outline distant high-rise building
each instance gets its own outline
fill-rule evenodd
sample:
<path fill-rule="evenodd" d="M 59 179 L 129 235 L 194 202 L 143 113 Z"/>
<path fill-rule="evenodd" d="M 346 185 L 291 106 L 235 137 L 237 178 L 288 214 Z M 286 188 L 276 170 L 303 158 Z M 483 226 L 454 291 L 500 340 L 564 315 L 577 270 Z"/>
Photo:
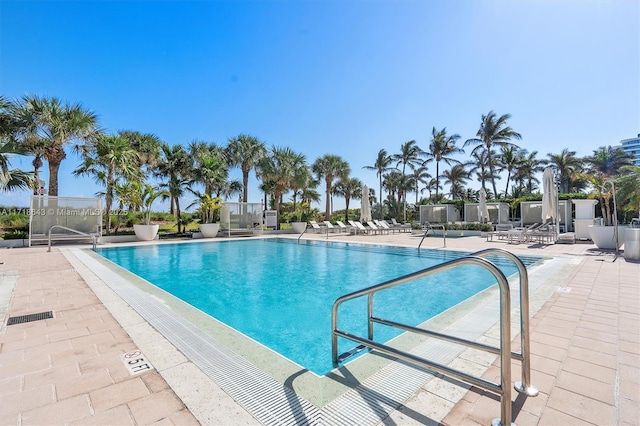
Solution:
<path fill-rule="evenodd" d="M 627 139 L 621 141 L 621 148 L 626 152 L 634 156 L 634 163 L 636 166 L 640 166 L 640 134 L 638 134 L 638 137 Z"/>

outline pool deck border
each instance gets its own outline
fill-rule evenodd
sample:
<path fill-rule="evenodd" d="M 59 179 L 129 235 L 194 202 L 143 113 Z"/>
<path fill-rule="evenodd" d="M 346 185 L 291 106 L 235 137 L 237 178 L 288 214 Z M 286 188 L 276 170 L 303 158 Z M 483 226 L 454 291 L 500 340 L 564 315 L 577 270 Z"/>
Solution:
<path fill-rule="evenodd" d="M 517 424 L 553 424 L 552 419 L 571 420 L 578 423 L 609 424 L 637 424 L 639 383 L 638 320 L 640 265 L 620 259 L 613 263 L 611 254 L 594 252 L 592 246 L 511 247 L 503 244 L 479 243 L 480 237 L 448 241 L 450 246 L 460 242 L 458 249 L 472 250 L 497 246 L 532 255 L 559 256 L 571 258 L 574 264 L 570 272 L 560 277 L 549 299 L 543 302 L 532 322 L 532 350 L 536 358 L 532 380 L 543 391 L 539 397 L 516 402 L 514 416 Z M 389 415 L 389 422 L 423 424 L 431 422 L 484 424 L 499 412 L 496 400 L 473 389 L 469 390 L 455 385 L 443 394 L 431 392 L 447 384 L 447 380 L 433 379 Z M 7 396 L 16 398 L 22 392 L 33 391 L 31 383 L 39 376 L 51 377 L 54 356 L 49 354 L 50 365 L 27 374 L 23 370 L 27 369 L 31 355 L 39 346 L 51 346 L 51 337 L 34 336 L 27 332 L 18 333 L 14 327 L 43 328 L 33 325 L 4 327 L 0 332 L 1 351 L 0 383 L 21 383 Z M 42 248 L 12 250 L 9 256 L 4 257 L 2 290 L 6 291 L 5 281 L 14 280 L 11 302 L 7 308 L 7 315 L 13 315 L 33 308 L 36 304 L 23 289 L 23 281 L 49 280 L 49 276 L 37 268 L 43 262 L 55 258 L 60 265 L 51 267 L 49 273 L 74 276 L 67 263 L 54 254 L 44 254 Z M 215 406 L 213 417 L 205 418 L 187 403 L 192 413 L 204 424 L 253 424 L 256 420 L 230 401 L 220 389 L 201 387 L 197 380 L 184 384 L 184 372 L 197 373 L 182 363 L 171 368 L 164 368 L 163 363 L 154 357 L 154 366 L 168 375 L 174 374 L 176 382 L 170 386 L 177 390 L 199 388 L 202 402 Z M 490 360 L 468 359 L 470 354 L 463 354 L 453 362 L 477 368 L 484 363 L 485 375 L 495 376 L 495 367 Z M 16 418 L 25 424 L 39 408 L 26 407 L 18 413 L 7 414 L 0 411 L 0 421 Z M 404 245 L 418 243 L 407 238 L 363 237 L 370 242 Z M 57 385 L 41 378 L 43 385 L 35 388 L 53 387 L 55 398 L 40 407 L 50 407 L 50 403 L 70 405 L 69 398 L 58 400 Z M 86 307 L 76 308 L 62 300 L 57 303 L 65 306 L 64 315 L 69 317 L 76 309 L 89 317 Z M 135 400 L 112 408 L 132 415 Z M 87 393 L 90 402 L 111 386 L 120 384 L 115 383 Z M 138 331 L 153 330 L 145 321 L 132 324 Z M 17 268 L 17 255 L 26 253 L 36 265 L 23 258 L 23 265 Z M 73 347 L 82 336 L 67 338 L 65 348 Z M 159 352 L 177 357 L 179 353 L 162 347 Z M 46 322 L 60 329 L 60 317 Z M 594 383 L 606 390 L 591 395 Z M 94 304 L 90 305 L 105 318 L 108 313 Z M 605 415 L 594 413 L 591 406 L 601 408 Z M 183 420 L 189 416 L 182 407 L 179 411 Z M 94 407 L 94 412 L 89 418 L 104 413 Z M 52 279 L 50 289 L 59 287 Z M 613 370 L 613 384 L 608 383 L 612 373 L 608 370 Z M 354 237 L 346 237 L 346 241 L 356 241 Z M 121 379 L 118 374 L 112 373 L 112 378 Z M 110 331 L 111 335 L 122 334 L 118 331 Z M 514 380 L 518 368 L 514 363 Z M 438 247 L 434 239 L 429 244 Z M 459 396 L 457 404 L 452 395 Z M 139 419 L 135 423 L 147 424 Z M 169 421 L 177 424 L 189 422 Z"/>

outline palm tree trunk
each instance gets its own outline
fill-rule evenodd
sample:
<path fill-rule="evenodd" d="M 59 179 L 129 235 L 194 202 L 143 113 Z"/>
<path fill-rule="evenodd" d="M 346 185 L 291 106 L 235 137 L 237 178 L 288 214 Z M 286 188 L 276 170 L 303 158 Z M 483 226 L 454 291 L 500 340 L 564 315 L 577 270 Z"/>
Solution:
<path fill-rule="evenodd" d="M 332 182 L 328 179 L 326 181 L 326 195 L 325 216 L 325 220 L 329 220 L 331 207 L 331 186 Z"/>
<path fill-rule="evenodd" d="M 58 173 L 61 162 L 61 160 L 48 160 L 49 168 L 49 187 L 48 196 L 58 196 Z"/>

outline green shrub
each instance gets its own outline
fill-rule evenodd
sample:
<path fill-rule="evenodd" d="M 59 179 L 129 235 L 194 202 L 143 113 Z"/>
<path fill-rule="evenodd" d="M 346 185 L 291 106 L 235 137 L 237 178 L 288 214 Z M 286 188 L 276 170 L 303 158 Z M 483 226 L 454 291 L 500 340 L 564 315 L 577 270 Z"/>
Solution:
<path fill-rule="evenodd" d="M 3 240 L 22 239 L 28 239 L 29 237 L 28 233 L 24 231 L 15 231 L 11 232 L 7 232 L 2 235 Z"/>

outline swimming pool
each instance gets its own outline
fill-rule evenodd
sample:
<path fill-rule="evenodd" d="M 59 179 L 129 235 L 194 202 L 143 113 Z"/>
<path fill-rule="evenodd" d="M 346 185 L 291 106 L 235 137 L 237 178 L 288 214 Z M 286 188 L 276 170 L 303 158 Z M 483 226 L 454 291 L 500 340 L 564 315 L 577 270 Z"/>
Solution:
<path fill-rule="evenodd" d="M 316 374 L 323 375 L 332 369 L 330 340 L 331 330 L 331 307 L 336 298 L 346 293 L 459 257 L 468 253 L 350 243 L 309 241 L 297 243 L 290 239 L 260 239 L 137 246 L 98 249 L 99 254 L 266 346 Z M 495 280 L 489 273 L 476 266 L 464 266 L 397 289 L 388 290 L 376 297 L 376 312 L 385 318 L 417 325 L 494 284 Z M 341 328 L 360 334 L 366 333 L 366 300 L 347 303 L 341 311 Z M 376 329 L 376 340 L 385 341 L 397 335 L 395 331 L 385 327 Z M 491 258 L 508 276 L 516 271 L 511 262 L 498 258 Z M 351 349 L 353 342 L 340 341 L 340 352 Z M 522 258 L 526 265 L 535 263 L 539 258 Z"/>

